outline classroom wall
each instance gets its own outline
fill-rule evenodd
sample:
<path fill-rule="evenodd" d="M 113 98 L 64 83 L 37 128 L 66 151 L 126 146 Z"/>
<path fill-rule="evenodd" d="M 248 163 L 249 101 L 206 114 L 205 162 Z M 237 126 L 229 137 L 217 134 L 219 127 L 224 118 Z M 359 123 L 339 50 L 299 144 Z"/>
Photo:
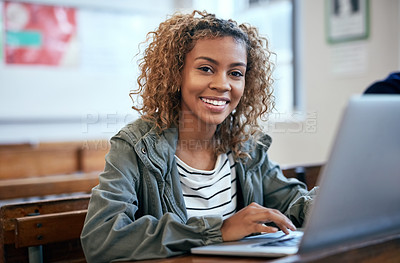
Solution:
<path fill-rule="evenodd" d="M 299 62 L 301 75 L 300 85 L 304 90 L 304 103 L 301 111 L 306 113 L 305 120 L 294 125 L 288 117 L 286 125 L 269 128 L 273 141 L 270 153 L 271 158 L 282 164 L 288 165 L 318 163 L 326 162 L 341 115 L 348 99 L 353 95 L 361 94 L 372 82 L 386 77 L 389 73 L 400 69 L 400 15 L 400 0 L 388 0 L 382 1 L 370 0 L 370 33 L 367 40 L 331 45 L 325 39 L 324 1 L 316 0 L 302 0 L 300 4 L 300 23 L 301 34 L 300 43 L 301 57 Z M 351 53 L 360 56 L 357 60 L 365 62 L 359 65 L 355 62 L 352 68 L 342 73 L 337 60 L 342 58 L 342 63 L 346 63 L 346 59 L 342 57 L 342 52 L 354 49 Z"/>

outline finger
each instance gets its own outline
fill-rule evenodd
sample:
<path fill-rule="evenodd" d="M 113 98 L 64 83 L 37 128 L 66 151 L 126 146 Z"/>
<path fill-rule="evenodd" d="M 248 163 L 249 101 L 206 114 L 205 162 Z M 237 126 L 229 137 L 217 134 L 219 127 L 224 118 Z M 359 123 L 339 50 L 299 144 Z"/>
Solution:
<path fill-rule="evenodd" d="M 296 228 L 290 219 L 283 214 L 277 210 L 275 210 L 276 218 L 273 222 L 277 224 L 279 227 L 283 226 L 281 227 L 287 228 L 295 232 Z"/>
<path fill-rule="evenodd" d="M 279 211 L 274 209 L 270 209 L 264 208 L 263 210 L 258 212 L 251 215 L 254 222 L 258 221 L 260 223 L 264 223 L 273 222 L 277 224 L 287 225 L 290 228 L 295 228 L 295 227 L 289 218 L 288 218 L 283 214 Z"/>
<path fill-rule="evenodd" d="M 286 222 L 283 222 L 285 223 L 275 223 L 284 233 L 289 234 L 289 230 L 294 231 L 296 230 L 296 227 L 292 224 L 294 223 L 288 222 L 290 223 Z"/>
<path fill-rule="evenodd" d="M 281 228 L 283 232 L 287 234 L 289 233 L 288 229 L 289 229 L 295 232 L 296 228 L 290 220 L 290 219 L 277 210 L 269 209 L 267 209 L 261 213 L 257 213 L 253 214 L 253 219 L 252 217 L 253 222 L 264 223 L 272 222 L 276 224 L 279 228 Z"/>
<path fill-rule="evenodd" d="M 294 231 L 296 230 L 296 228 L 293 224 L 293 223 L 290 222 L 290 223 L 285 222 L 285 224 L 276 223 L 276 224 L 285 234 L 289 234 L 290 233 L 289 230 Z"/>
<path fill-rule="evenodd" d="M 274 233 L 278 231 L 279 230 L 278 228 L 264 225 L 259 225 L 259 227 L 257 231 L 257 232 L 262 233 Z"/>
<path fill-rule="evenodd" d="M 278 226 L 280 229 L 281 230 L 287 235 L 289 234 L 289 231 L 287 227 L 283 225 L 278 225 Z"/>

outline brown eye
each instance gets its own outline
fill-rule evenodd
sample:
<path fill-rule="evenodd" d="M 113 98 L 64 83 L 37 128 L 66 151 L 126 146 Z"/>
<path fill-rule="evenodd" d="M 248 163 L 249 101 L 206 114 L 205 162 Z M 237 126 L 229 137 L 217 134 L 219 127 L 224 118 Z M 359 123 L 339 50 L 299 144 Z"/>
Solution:
<path fill-rule="evenodd" d="M 204 67 L 199 67 L 198 69 L 205 72 L 210 72 L 211 74 L 212 71 L 210 67 L 202 66 Z"/>
<path fill-rule="evenodd" d="M 235 77 L 243 77 L 244 75 L 239 71 L 234 71 L 230 73 L 232 74 L 231 75 Z"/>

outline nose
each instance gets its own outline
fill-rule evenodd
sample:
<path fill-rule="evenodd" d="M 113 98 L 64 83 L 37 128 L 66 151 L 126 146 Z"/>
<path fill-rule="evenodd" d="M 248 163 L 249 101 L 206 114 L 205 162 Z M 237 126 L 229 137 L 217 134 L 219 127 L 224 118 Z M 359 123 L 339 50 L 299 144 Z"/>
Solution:
<path fill-rule="evenodd" d="M 222 73 L 218 74 L 215 74 L 212 79 L 209 85 L 210 88 L 222 92 L 230 91 L 231 89 L 231 88 L 228 77 L 226 74 Z"/>

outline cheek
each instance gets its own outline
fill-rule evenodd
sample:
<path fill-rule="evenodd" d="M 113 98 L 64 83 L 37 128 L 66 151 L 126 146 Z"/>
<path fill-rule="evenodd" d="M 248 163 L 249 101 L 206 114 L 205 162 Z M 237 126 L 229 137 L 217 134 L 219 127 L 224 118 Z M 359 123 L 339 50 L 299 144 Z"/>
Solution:
<path fill-rule="evenodd" d="M 181 86 L 182 92 L 186 92 L 188 94 L 196 93 L 197 92 L 203 88 L 204 84 L 201 78 L 196 77 L 198 76 L 187 74 L 183 80 L 182 79 Z"/>
<path fill-rule="evenodd" d="M 230 105 L 231 110 L 232 112 L 235 108 L 236 109 L 240 102 L 242 98 L 243 92 L 241 91 L 240 93 L 239 91 L 234 94 L 234 98 L 232 95 L 232 99 Z"/>
<path fill-rule="evenodd" d="M 234 90 L 233 94 L 232 94 L 235 99 L 236 103 L 236 105 L 238 104 L 244 93 L 244 88 L 245 90 L 244 83 L 242 87 L 242 85 Z"/>

